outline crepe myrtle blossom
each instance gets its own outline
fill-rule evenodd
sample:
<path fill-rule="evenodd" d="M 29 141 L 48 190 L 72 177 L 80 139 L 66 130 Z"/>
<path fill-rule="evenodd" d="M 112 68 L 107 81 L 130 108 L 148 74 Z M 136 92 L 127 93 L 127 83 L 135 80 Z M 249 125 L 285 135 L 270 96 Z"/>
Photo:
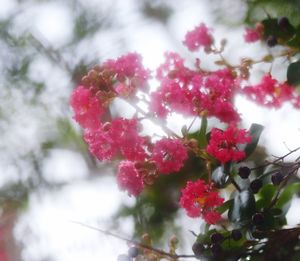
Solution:
<path fill-rule="evenodd" d="M 294 93 L 295 88 L 286 83 L 280 83 L 275 79 L 273 78 L 271 74 L 267 74 L 262 77 L 261 81 L 257 84 L 252 86 L 247 86 L 242 89 L 242 92 L 251 100 L 252 100 L 258 104 L 267 107 L 275 108 L 279 108 L 283 102 L 289 101 L 293 99 L 295 95 L 295 91 Z"/>
<path fill-rule="evenodd" d="M 251 138 L 245 129 L 239 129 L 233 125 L 230 125 L 225 131 L 215 128 L 212 129 L 210 138 L 209 143 L 206 149 L 208 153 L 224 164 L 225 163 L 231 161 L 239 161 L 245 158 L 245 152 L 238 149 L 237 144 L 243 144 L 251 142 Z"/>
<path fill-rule="evenodd" d="M 72 93 L 70 100 L 70 104 L 75 114 L 73 118 L 79 123 L 82 128 L 89 129 L 95 129 L 100 127 L 100 118 L 104 112 L 104 109 L 101 104 L 96 97 L 92 95 L 91 91 L 83 86 L 78 86 Z"/>
<path fill-rule="evenodd" d="M 127 191 L 129 195 L 137 196 L 143 191 L 144 187 L 144 182 L 142 177 L 138 171 L 135 166 L 135 162 L 131 161 L 121 161 L 118 168 L 117 179 L 117 183 L 120 189 L 121 190 L 125 190 Z"/>
<path fill-rule="evenodd" d="M 144 68 L 142 62 L 142 58 L 139 54 L 135 53 L 130 53 L 120 57 L 115 60 L 110 59 L 103 64 L 103 68 L 111 73 L 117 81 L 118 83 L 114 85 L 116 91 L 118 95 L 125 96 L 125 97 L 134 92 L 139 88 L 143 89 L 146 85 L 146 83 L 150 76 L 150 71 Z"/>
<path fill-rule="evenodd" d="M 165 53 L 166 61 L 157 69 L 157 78 L 160 82 L 160 86 L 156 91 L 151 93 L 150 110 L 159 117 L 165 118 L 174 111 L 188 116 L 196 116 L 204 113 L 210 117 L 216 117 L 222 121 L 227 123 L 240 121 L 240 117 L 233 104 L 234 95 L 239 87 L 235 76 L 230 69 L 223 69 L 210 72 L 202 72 L 187 68 L 184 64 L 184 59 L 175 53 Z"/>
<path fill-rule="evenodd" d="M 152 155 L 152 159 L 157 167 L 160 173 L 164 174 L 168 174 L 170 173 L 179 171 L 183 166 L 184 165 L 184 161 L 188 158 L 187 150 L 183 144 L 180 139 L 175 139 L 163 138 L 154 144 L 153 149 Z"/>
<path fill-rule="evenodd" d="M 99 128 L 94 130 L 90 130 L 86 131 L 84 135 L 84 139 L 88 145 L 91 153 L 100 160 L 111 160 L 119 154 L 123 156 L 126 160 L 136 161 L 137 160 L 141 161 L 145 159 L 147 155 L 145 151 L 146 147 L 146 138 L 139 135 L 139 130 L 138 121 L 135 119 L 130 119 L 116 118 L 109 122 L 105 123 Z"/>
<path fill-rule="evenodd" d="M 210 32 L 211 30 L 203 23 L 202 23 L 196 27 L 191 31 L 190 31 L 185 35 L 185 39 L 183 43 L 183 44 L 187 46 L 190 51 L 196 51 L 201 47 L 206 47 L 210 46 L 213 42 L 213 38 Z"/>
<path fill-rule="evenodd" d="M 182 189 L 181 194 L 180 203 L 181 207 L 185 209 L 187 213 L 187 215 L 194 218 L 199 217 L 203 218 L 207 223 L 212 224 L 216 224 L 221 218 L 221 213 L 217 212 L 215 208 L 223 204 L 224 199 L 219 196 L 218 192 L 214 190 L 212 182 L 207 184 L 206 185 L 205 181 L 200 179 L 196 181 L 188 181 L 184 189 Z"/>
<path fill-rule="evenodd" d="M 264 27 L 262 23 L 257 23 L 255 27 L 256 28 L 247 28 L 245 29 L 244 38 L 245 42 L 250 43 L 256 42 L 257 41 L 261 39 L 263 34 Z"/>

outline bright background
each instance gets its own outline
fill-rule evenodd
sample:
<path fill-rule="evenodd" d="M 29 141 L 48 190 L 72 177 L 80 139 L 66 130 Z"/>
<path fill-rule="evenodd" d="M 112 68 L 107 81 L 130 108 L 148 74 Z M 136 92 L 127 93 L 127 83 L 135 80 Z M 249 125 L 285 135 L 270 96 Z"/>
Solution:
<path fill-rule="evenodd" d="M 242 0 L 206 1 L 186 0 L 149 1 L 127 0 L 77 0 L 29 1 L 1 0 L 0 17 L 0 100 L 0 129 L 1 133 L 0 148 L 0 176 L 1 224 L 11 232 L 3 241 L 11 248 L 12 260 L 37 261 L 77 261 L 116 260 L 118 255 L 128 251 L 126 243 L 75 223 L 73 221 L 89 225 L 130 237 L 133 233 L 133 221 L 129 218 L 118 219 L 119 226 L 117 230 L 112 224 L 112 217 L 121 204 L 132 205 L 136 201 L 117 189 L 114 177 L 114 165 L 99 163 L 89 156 L 82 140 L 80 128 L 71 119 L 72 115 L 68 103 L 70 93 L 76 85 L 76 73 L 85 66 L 99 63 L 109 58 L 115 58 L 128 52 L 139 52 L 143 57 L 144 65 L 154 71 L 157 66 L 163 62 L 164 51 L 177 51 L 190 61 L 193 57 L 182 44 L 184 34 L 202 21 L 212 28 L 215 39 L 227 38 L 229 42 L 225 54 L 226 58 L 236 64 L 242 56 L 260 57 L 269 52 L 261 43 L 246 45 L 243 40 L 244 25 L 240 25 L 246 15 L 247 7 Z M 268 110 L 259 108 L 245 99 L 238 97 L 236 103 L 242 115 L 244 127 L 248 128 L 253 122 L 265 125 L 265 130 L 259 142 L 266 146 L 270 155 L 281 155 L 300 145 L 299 133 L 300 129 L 300 119 L 299 112 L 286 105 L 280 110 Z M 199 220 L 188 219 L 182 211 L 174 223 L 183 229 L 179 232 L 184 238 L 181 242 L 182 251 L 190 254 L 190 245 L 193 239 L 188 230 L 199 229 Z M 300 220 L 298 208 L 300 202 L 296 198 L 288 215 L 288 224 L 297 224 Z M 281 73 L 287 64 L 283 59 L 274 64 L 273 72 L 280 81 L 286 76 Z M 252 81 L 256 82 L 268 67 L 257 67 Z M 184 123 L 182 118 L 176 117 L 170 120 L 170 126 L 176 130 L 180 130 L 178 119 Z M 213 64 L 205 54 L 197 54 L 204 65 L 209 67 Z"/>

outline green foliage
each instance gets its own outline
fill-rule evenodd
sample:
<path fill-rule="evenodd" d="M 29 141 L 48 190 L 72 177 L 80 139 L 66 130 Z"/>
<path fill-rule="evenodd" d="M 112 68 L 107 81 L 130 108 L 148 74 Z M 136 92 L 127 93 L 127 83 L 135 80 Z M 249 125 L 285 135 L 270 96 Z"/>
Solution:
<path fill-rule="evenodd" d="M 293 183 L 286 186 L 280 195 L 276 204 L 275 207 L 281 209 L 282 211 L 282 215 L 285 215 L 288 211 L 290 207 L 293 196 L 299 191 L 300 191 L 300 183 Z"/>
<path fill-rule="evenodd" d="M 300 84 L 300 60 L 297 60 L 299 61 L 290 64 L 287 71 L 287 77 L 288 83 L 292 85 L 296 85 Z M 300 44 L 299 45 L 300 47 Z"/>
<path fill-rule="evenodd" d="M 254 196 L 251 190 L 244 190 L 240 192 L 235 192 L 234 195 L 233 203 L 229 209 L 228 216 L 229 220 L 233 223 L 233 225 L 237 227 L 241 227 L 249 222 L 256 209 Z"/>
<path fill-rule="evenodd" d="M 285 28 L 284 29 L 279 26 L 277 18 L 269 18 L 263 20 L 262 23 L 264 25 L 264 29 L 263 34 L 264 32 L 264 37 L 266 38 L 269 36 L 274 36 L 279 39 L 282 43 L 285 43 L 289 41 L 294 35 L 296 31 L 296 30 L 291 24 L 287 24 Z"/>
<path fill-rule="evenodd" d="M 199 140 L 199 147 L 203 149 L 204 148 L 206 148 L 207 144 L 207 139 L 206 135 L 207 129 L 207 119 L 206 117 L 202 117 L 200 130 L 199 133 L 198 142 Z"/>
<path fill-rule="evenodd" d="M 300 9 L 300 0 L 289 0 L 285 1 L 279 0 L 246 0 L 248 7 L 245 19 L 246 23 L 253 23 L 253 21 L 259 21 L 264 19 L 268 15 L 279 17 L 280 16 L 286 16 L 290 18 L 292 23 L 300 23 L 299 13 Z"/>
<path fill-rule="evenodd" d="M 246 154 L 246 158 L 247 158 L 253 153 L 256 148 L 261 134 L 264 128 L 262 125 L 253 123 L 255 124 L 253 124 L 251 125 L 249 130 L 248 131 L 252 139 L 250 143 L 249 143 L 245 146 L 244 150 Z"/>

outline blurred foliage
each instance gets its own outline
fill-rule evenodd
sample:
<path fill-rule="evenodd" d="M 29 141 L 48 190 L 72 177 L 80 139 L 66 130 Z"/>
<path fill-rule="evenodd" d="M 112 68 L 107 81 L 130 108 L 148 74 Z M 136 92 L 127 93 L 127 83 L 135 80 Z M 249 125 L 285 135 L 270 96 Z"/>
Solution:
<path fill-rule="evenodd" d="M 246 23 L 252 23 L 255 21 L 260 21 L 264 19 L 268 15 L 277 17 L 282 16 L 286 16 L 290 18 L 292 23 L 299 24 L 300 22 L 299 12 L 300 12 L 300 0 L 284 0 L 286 1 L 278 0 L 246 0 L 248 7 L 245 19 Z"/>

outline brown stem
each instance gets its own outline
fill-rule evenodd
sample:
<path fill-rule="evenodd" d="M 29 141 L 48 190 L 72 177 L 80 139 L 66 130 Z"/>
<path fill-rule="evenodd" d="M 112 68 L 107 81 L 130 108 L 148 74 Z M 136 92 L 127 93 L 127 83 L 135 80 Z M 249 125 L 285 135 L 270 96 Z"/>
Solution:
<path fill-rule="evenodd" d="M 280 157 L 279 157 L 275 160 L 271 162 L 268 162 L 262 165 L 252 168 L 251 167 L 251 171 L 254 170 L 255 170 L 266 167 L 273 164 L 277 163 L 277 162 L 282 160 L 286 157 L 299 150 L 300 148 L 300 147 L 299 147 L 295 149 L 290 151 L 290 152 Z"/>

